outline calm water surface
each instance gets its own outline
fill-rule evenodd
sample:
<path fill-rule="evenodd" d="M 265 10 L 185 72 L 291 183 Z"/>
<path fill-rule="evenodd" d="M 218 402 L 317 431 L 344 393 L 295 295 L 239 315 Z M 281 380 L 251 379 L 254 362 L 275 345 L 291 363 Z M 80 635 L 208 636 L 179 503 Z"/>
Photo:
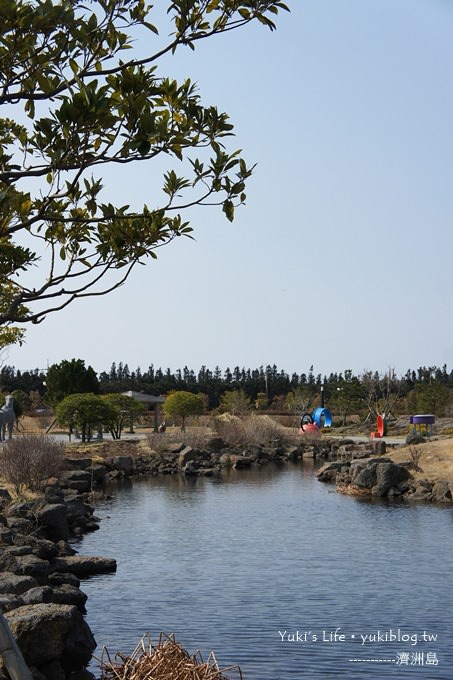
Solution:
<path fill-rule="evenodd" d="M 86 580 L 81 587 L 89 595 L 87 620 L 98 642 L 97 657 L 105 645 L 113 657 L 116 651 L 130 654 L 145 632 L 157 641 L 160 632 L 172 633 L 191 654 L 200 650 L 205 660 L 213 649 L 221 667 L 239 663 L 245 680 L 284 680 L 296 678 L 419 679 L 453 680 L 452 620 L 453 602 L 452 573 L 453 509 L 366 502 L 334 493 L 333 487 L 318 482 L 310 464 L 270 470 L 231 472 L 219 479 L 188 480 L 169 478 L 136 481 L 114 488 L 112 499 L 99 505 L 95 513 L 101 518 L 101 530 L 86 536 L 78 547 L 80 553 L 117 557 L 118 573 Z"/>

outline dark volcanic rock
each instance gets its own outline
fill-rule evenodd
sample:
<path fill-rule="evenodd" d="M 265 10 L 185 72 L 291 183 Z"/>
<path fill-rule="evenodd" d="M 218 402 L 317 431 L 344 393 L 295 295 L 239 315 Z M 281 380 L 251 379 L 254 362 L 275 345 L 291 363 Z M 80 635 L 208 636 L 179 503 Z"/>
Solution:
<path fill-rule="evenodd" d="M 86 594 L 79 589 L 79 588 L 69 584 L 62 584 L 52 588 L 52 597 L 51 601 L 57 604 L 67 604 L 76 606 L 82 613 L 86 613 L 85 605 L 88 598 Z"/>
<path fill-rule="evenodd" d="M 43 603 L 49 603 L 53 601 L 52 597 L 53 591 L 50 586 L 44 585 L 46 586 L 39 586 L 31 589 L 25 592 L 22 596 L 23 604 L 27 605 Z"/>
<path fill-rule="evenodd" d="M 65 503 L 47 503 L 37 510 L 37 517 L 49 538 L 54 541 L 63 540 L 67 540 L 69 537 L 69 528 L 67 518 L 67 508 Z"/>
<path fill-rule="evenodd" d="M 10 610 L 15 609 L 23 604 L 23 600 L 20 596 L 10 593 L 0 594 L 0 605 L 2 613 Z"/>
<path fill-rule="evenodd" d="M 357 486 L 364 488 L 369 488 L 373 487 L 376 483 L 377 477 L 377 463 L 372 463 L 359 468 L 358 465 L 355 469 L 355 474 L 351 474 L 351 482 Z"/>
<path fill-rule="evenodd" d="M 115 572 L 117 567 L 116 559 L 110 558 L 85 556 L 77 555 L 71 556 L 59 557 L 54 560 L 52 564 L 53 570 L 59 572 L 66 572 L 74 574 L 82 579 L 92 575 L 103 573 L 108 573 Z"/>
<path fill-rule="evenodd" d="M 344 471 L 349 469 L 349 463 L 345 462 L 337 461 L 332 461 L 324 464 L 317 472 L 317 477 L 319 481 L 328 482 L 336 482 L 337 474 Z"/>
<path fill-rule="evenodd" d="M 30 589 L 38 586 L 38 582 L 32 576 L 20 575 L 9 572 L 0 573 L 0 594 L 15 594 L 19 595 Z"/>
<path fill-rule="evenodd" d="M 406 467 L 401 466 L 390 462 L 391 463 L 379 463 L 376 468 L 376 483 L 371 490 L 372 495 L 380 497 L 386 496 L 391 489 L 397 488 L 400 483 L 406 481 L 410 476 L 410 474 Z"/>
<path fill-rule="evenodd" d="M 133 475 L 135 466 L 133 456 L 115 456 L 112 461 L 114 465 L 120 472 L 126 476 Z"/>
<path fill-rule="evenodd" d="M 93 636 L 77 607 L 69 605 L 47 604 L 36 604 L 38 605 L 23 606 L 6 613 L 5 617 L 13 634 L 16 639 L 28 665 L 38 667 L 58 659 L 63 669 L 72 671 L 84 668 L 88 663 L 96 646 Z"/>
<path fill-rule="evenodd" d="M 49 575 L 49 583 L 54 586 L 57 586 L 67 584 L 77 588 L 81 587 L 80 586 L 80 579 L 73 574 L 56 572 Z"/>
<path fill-rule="evenodd" d="M 87 470 L 68 470 L 70 471 L 63 472 L 60 478 L 60 483 L 63 488 L 67 488 L 81 492 L 87 492 L 91 490 L 92 484 L 92 474 Z"/>
<path fill-rule="evenodd" d="M 48 575 L 50 566 L 48 561 L 39 558 L 32 554 L 18 555 L 9 554 L 5 551 L 0 558 L 0 569 L 6 571 L 10 571 L 16 574 L 21 575 L 30 576 L 36 579 L 40 584 L 45 583 Z"/>

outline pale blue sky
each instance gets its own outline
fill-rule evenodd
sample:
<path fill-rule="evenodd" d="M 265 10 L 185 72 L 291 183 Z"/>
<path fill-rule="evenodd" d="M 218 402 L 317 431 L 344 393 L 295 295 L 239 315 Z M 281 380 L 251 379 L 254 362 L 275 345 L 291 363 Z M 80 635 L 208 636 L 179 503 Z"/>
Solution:
<path fill-rule="evenodd" d="M 399 374 L 422 365 L 453 365 L 452 272 L 453 234 L 453 2 L 446 0 L 289 0 L 291 14 L 281 13 L 274 34 L 258 25 L 214 39 L 165 61 L 163 67 L 171 75 L 197 80 L 204 103 L 213 103 L 230 114 L 237 135 L 233 143 L 257 169 L 249 183 L 247 203 L 231 226 L 215 208 L 197 213 L 196 241 L 181 239 L 160 251 L 158 260 L 136 271 L 126 286 L 107 297 L 81 302 L 29 329 L 25 346 L 10 349 L 5 362 L 21 369 L 44 368 L 65 358 L 82 358 L 98 371 L 108 370 L 113 361 L 127 363 L 130 369 L 154 367 L 255 367 L 272 363 L 289 372 L 305 372 L 313 364 L 315 373 L 396 369 Z M 156 175 L 144 165 L 125 169 L 122 177 L 108 177 L 110 199 L 140 205 L 152 194 Z"/>

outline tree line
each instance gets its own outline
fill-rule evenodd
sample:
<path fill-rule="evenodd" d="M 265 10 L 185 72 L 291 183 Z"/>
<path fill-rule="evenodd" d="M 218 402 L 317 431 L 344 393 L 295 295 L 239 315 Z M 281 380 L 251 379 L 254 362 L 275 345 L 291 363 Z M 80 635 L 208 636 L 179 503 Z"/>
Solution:
<path fill-rule="evenodd" d="M 0 371 L 0 387 L 3 392 L 20 392 L 28 397 L 26 408 L 31 410 L 45 404 L 55 407 L 69 392 L 89 392 L 97 394 L 107 394 L 125 392 L 130 390 L 158 396 L 181 390 L 204 395 L 207 411 L 226 404 L 225 395 L 234 392 L 239 393 L 255 408 L 284 412 L 293 410 L 299 412 L 317 405 L 322 401 L 344 419 L 352 412 L 367 414 L 387 412 L 404 409 L 414 412 L 433 412 L 443 416 L 453 398 L 453 371 L 449 371 L 446 366 L 423 366 L 399 376 L 390 368 L 385 374 L 377 371 L 364 371 L 357 376 L 350 369 L 325 375 L 315 373 L 312 365 L 307 372 L 290 374 L 274 365 L 261 366 L 254 369 L 237 367 L 222 369 L 217 365 L 213 370 L 203 365 L 197 372 L 187 367 L 175 370 L 156 368 L 151 363 L 145 371 L 138 367 L 131 371 L 126 362 L 112 363 L 110 370 L 97 373 L 80 358 L 51 365 L 47 370 L 20 371 L 11 366 L 3 366 Z"/>

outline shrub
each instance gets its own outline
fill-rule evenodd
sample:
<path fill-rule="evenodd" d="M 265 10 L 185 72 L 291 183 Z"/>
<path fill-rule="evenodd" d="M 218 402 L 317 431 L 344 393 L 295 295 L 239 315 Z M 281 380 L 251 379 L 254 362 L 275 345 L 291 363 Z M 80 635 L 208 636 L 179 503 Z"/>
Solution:
<path fill-rule="evenodd" d="M 220 403 L 220 411 L 232 414 L 233 415 L 250 413 L 251 405 L 251 401 L 250 399 L 243 390 L 230 390 L 232 391 L 227 391 L 221 396 Z"/>
<path fill-rule="evenodd" d="M 422 454 L 422 449 L 418 448 L 415 446 L 410 446 L 409 449 L 409 454 L 415 470 L 418 471 L 422 472 L 422 468 L 419 465 L 420 458 Z"/>
<path fill-rule="evenodd" d="M 233 446 L 237 445 L 241 446 L 245 446 L 249 444 L 266 445 L 273 443 L 277 440 L 281 441 L 283 431 L 273 419 L 267 416 L 260 416 L 252 415 L 243 419 L 235 416 L 224 414 L 216 419 L 215 427 L 218 434 L 223 438 L 226 443 Z"/>
<path fill-rule="evenodd" d="M 44 481 L 58 473 L 62 466 L 64 455 L 64 444 L 43 435 L 28 435 L 14 438 L 6 443 L 0 451 L 0 473 L 6 482 L 10 483 L 18 495 L 26 487 L 33 491 L 38 490 Z"/>
<path fill-rule="evenodd" d="M 218 435 L 228 444 L 232 446 L 243 444 L 245 440 L 245 431 L 243 421 L 240 417 L 229 414 L 225 414 L 215 419 L 215 429 Z"/>

